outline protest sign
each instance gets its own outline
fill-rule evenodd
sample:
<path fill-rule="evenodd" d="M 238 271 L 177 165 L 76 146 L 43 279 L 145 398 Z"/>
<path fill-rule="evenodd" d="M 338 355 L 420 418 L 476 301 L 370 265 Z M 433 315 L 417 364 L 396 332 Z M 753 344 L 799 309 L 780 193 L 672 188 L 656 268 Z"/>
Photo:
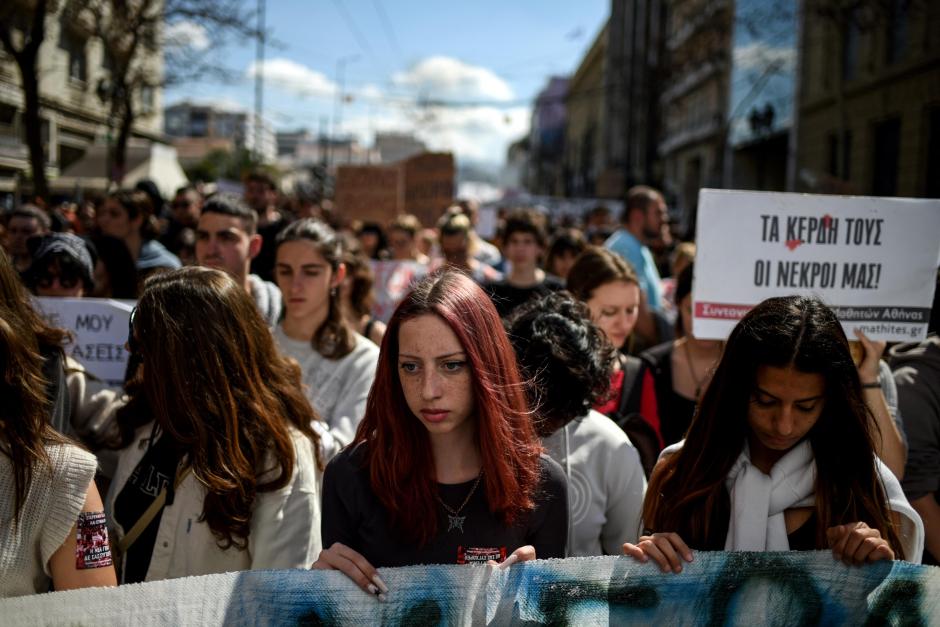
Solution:
<path fill-rule="evenodd" d="M 693 334 L 700 339 L 726 339 L 739 319 L 753 306 L 769 297 L 798 294 L 818 297 L 834 310 L 849 338 L 854 340 L 853 329 L 861 329 L 873 340 L 917 342 L 926 336 L 940 250 L 940 200 L 836 196 L 709 190 L 700 193 L 697 223 L 697 247 L 693 293 Z"/>
<path fill-rule="evenodd" d="M 122 385 L 124 378 L 128 355 L 124 347 L 128 337 L 129 316 L 134 306 L 134 301 L 90 298 L 65 298 L 37 297 L 35 301 L 44 317 L 54 326 L 70 330 L 75 338 L 65 348 L 66 354 L 80 362 L 91 374 L 112 385 Z"/>
<path fill-rule="evenodd" d="M 375 317 L 383 322 L 388 322 L 398 304 L 406 295 L 414 283 L 424 277 L 427 273 L 427 266 L 414 261 L 401 261 L 390 260 L 386 261 L 372 261 L 371 265 L 375 279 L 373 289 L 374 301 L 372 312 Z"/>
<path fill-rule="evenodd" d="M 898 561 L 882 561 L 858 567 L 837 562 L 829 551 L 768 553 L 697 553 L 693 562 L 684 565 L 683 573 L 662 573 L 652 561 L 642 564 L 630 558 L 613 556 L 527 562 L 502 571 L 483 566 L 417 566 L 379 570 L 389 590 L 386 603 L 364 592 L 339 571 L 253 571 L 185 578 L 118 587 L 66 591 L 0 600 L 0 613 L 6 626 L 78 624 L 109 625 L 523 625 L 716 625 L 749 624 L 835 625 L 940 624 L 940 569 Z"/>

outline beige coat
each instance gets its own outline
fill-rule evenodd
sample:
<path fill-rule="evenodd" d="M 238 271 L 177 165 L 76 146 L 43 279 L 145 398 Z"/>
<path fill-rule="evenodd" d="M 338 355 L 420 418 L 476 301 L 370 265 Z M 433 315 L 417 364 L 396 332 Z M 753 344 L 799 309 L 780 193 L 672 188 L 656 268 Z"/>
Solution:
<path fill-rule="evenodd" d="M 259 493 L 254 504 L 247 549 L 220 549 L 207 523 L 199 521 L 203 508 L 205 490 L 192 473 L 188 474 L 176 490 L 173 503 L 164 509 L 145 581 L 245 570 L 307 568 L 315 561 L 321 549 L 320 522 L 320 496 L 313 444 L 297 430 L 291 428 L 296 456 L 294 472 L 289 484 L 278 491 Z M 151 435 L 152 423 L 139 428 L 132 444 L 121 451 L 116 470 L 105 504 L 108 519 L 112 527 L 112 541 L 115 545 L 127 532 L 114 521 L 113 510 L 115 499 L 146 452 L 146 439 Z"/>

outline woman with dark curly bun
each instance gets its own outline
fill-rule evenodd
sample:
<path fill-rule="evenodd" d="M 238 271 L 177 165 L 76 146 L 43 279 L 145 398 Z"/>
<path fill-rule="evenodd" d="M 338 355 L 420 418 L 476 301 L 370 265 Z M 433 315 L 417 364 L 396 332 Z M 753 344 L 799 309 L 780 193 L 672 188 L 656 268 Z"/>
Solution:
<path fill-rule="evenodd" d="M 521 369 L 528 380 L 528 396 L 539 417 L 536 428 L 549 455 L 564 468 L 568 481 L 569 524 L 568 553 L 571 557 L 620 553 L 623 539 L 638 537 L 646 481 L 639 455 L 627 436 L 612 420 L 592 409 L 597 400 L 607 394 L 616 353 L 600 329 L 591 322 L 589 309 L 564 291 L 528 302 L 515 310 L 506 326 Z"/>

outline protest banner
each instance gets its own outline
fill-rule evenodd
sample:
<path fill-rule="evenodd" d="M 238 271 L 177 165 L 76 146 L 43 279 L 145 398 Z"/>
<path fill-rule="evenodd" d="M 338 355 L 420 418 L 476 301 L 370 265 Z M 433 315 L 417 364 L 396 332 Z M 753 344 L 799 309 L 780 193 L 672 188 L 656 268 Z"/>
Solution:
<path fill-rule="evenodd" d="M 630 558 L 613 556 L 527 562 L 502 571 L 485 566 L 417 566 L 379 570 L 389 590 L 386 603 L 365 593 L 341 572 L 316 570 L 253 571 L 177 579 L 111 588 L 76 590 L 0 600 L 0 613 L 6 626 L 83 624 L 104 625 L 508 625 L 718 625 L 741 624 L 804 625 L 940 625 L 940 569 L 896 561 L 882 561 L 855 568 L 835 560 L 829 551 L 768 553 L 698 553 L 680 574 L 662 573 L 652 561 L 642 564 Z"/>
<path fill-rule="evenodd" d="M 926 337 L 940 251 L 940 200 L 836 196 L 730 191 L 703 189 L 700 195 L 696 237 L 697 247 L 693 293 L 693 334 L 700 339 L 726 339 L 737 322 L 753 306 L 769 297 L 798 294 L 818 297 L 835 311 L 849 339 L 854 339 L 853 329 L 861 329 L 873 340 L 916 342 Z"/>
<path fill-rule="evenodd" d="M 414 261 L 402 261 L 388 260 L 386 261 L 371 261 L 371 265 L 375 279 L 373 288 L 374 302 L 372 310 L 373 315 L 382 322 L 388 322 L 396 307 L 409 291 L 412 285 L 427 274 L 427 266 Z"/>
<path fill-rule="evenodd" d="M 124 379 L 128 356 L 124 346 L 128 337 L 129 317 L 135 301 L 89 298 L 63 298 L 37 297 L 35 301 L 44 317 L 54 326 L 72 331 L 74 338 L 65 348 L 66 355 L 76 359 L 93 375 L 111 385 L 121 386 Z"/>
<path fill-rule="evenodd" d="M 335 186 L 335 211 L 347 219 L 377 222 L 383 225 L 401 211 L 403 194 L 400 168 L 396 165 L 365 165 L 361 166 L 339 166 Z"/>

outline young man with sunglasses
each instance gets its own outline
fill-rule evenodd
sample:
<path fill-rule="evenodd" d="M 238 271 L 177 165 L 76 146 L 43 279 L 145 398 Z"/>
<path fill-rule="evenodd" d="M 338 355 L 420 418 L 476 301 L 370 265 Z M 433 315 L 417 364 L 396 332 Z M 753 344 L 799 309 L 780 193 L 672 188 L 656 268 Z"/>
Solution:
<path fill-rule="evenodd" d="M 52 233 L 30 241 L 33 260 L 24 277 L 29 288 L 38 296 L 61 297 L 81 297 L 92 292 L 94 288 L 94 260 L 90 251 L 84 240 L 72 233 Z"/>

